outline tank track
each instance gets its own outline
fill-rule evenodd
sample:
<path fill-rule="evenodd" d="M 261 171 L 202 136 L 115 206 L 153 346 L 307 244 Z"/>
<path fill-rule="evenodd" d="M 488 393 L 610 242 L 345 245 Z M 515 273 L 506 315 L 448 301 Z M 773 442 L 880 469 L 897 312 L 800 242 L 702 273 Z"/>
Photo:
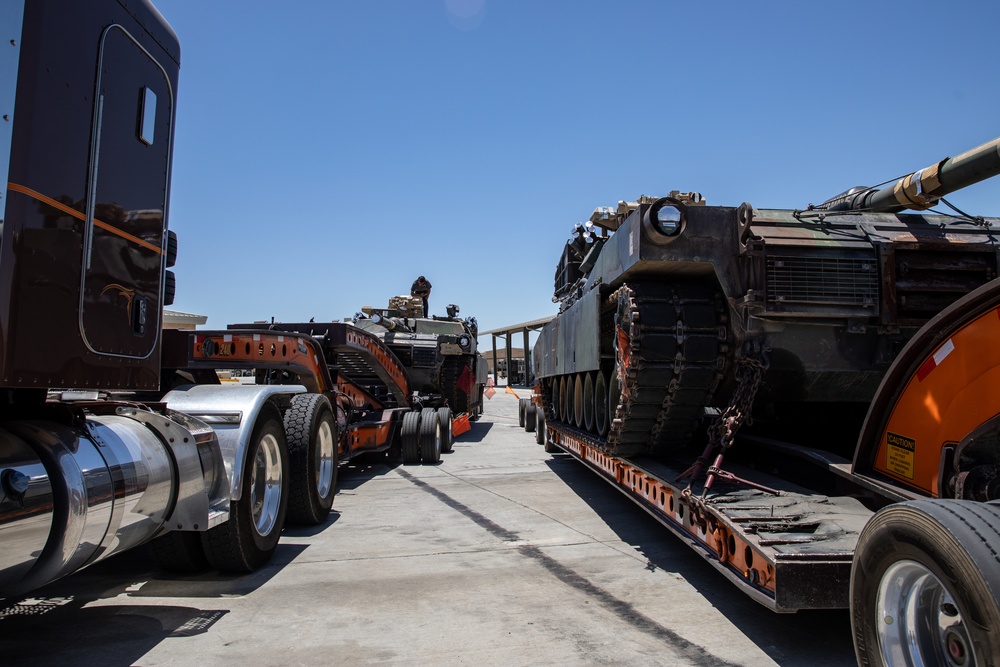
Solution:
<path fill-rule="evenodd" d="M 621 388 L 620 400 L 610 417 L 611 423 L 607 439 L 600 441 L 599 449 L 616 456 L 662 455 L 689 443 L 723 375 L 729 350 L 726 312 L 722 298 L 712 286 L 695 284 L 640 284 L 622 286 L 608 297 L 602 306 L 601 324 L 607 336 L 610 327 L 615 353 L 615 369 Z M 551 392 L 542 391 L 548 414 L 552 415 Z"/>
<path fill-rule="evenodd" d="M 440 376 L 440 384 L 443 396 L 454 414 L 469 412 L 471 404 L 469 395 L 458 387 L 458 382 L 464 368 L 472 372 L 469 362 L 465 356 L 451 356 L 445 358 L 442 365 Z"/>

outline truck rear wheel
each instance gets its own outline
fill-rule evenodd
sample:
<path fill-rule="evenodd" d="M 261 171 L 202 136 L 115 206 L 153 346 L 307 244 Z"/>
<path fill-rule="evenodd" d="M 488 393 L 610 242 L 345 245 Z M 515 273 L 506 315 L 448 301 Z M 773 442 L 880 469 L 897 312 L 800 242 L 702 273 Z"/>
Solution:
<path fill-rule="evenodd" d="M 420 414 L 420 428 L 419 445 L 421 462 L 425 464 L 435 464 L 440 462 L 442 446 L 441 427 L 439 418 L 436 410 L 432 408 L 424 408 Z"/>
<path fill-rule="evenodd" d="M 441 451 L 446 453 L 452 451 L 454 442 L 453 429 L 453 415 L 451 409 L 447 407 L 441 407 L 436 411 L 440 421 L 441 431 Z"/>
<path fill-rule="evenodd" d="M 404 413 L 401 428 L 401 445 L 403 464 L 414 464 L 420 462 L 420 451 L 419 432 L 420 412 L 414 411 Z"/>
<path fill-rule="evenodd" d="M 258 417 L 252 433 L 242 476 L 240 500 L 232 502 L 228 521 L 202 534 L 202 542 L 209 564 L 223 572 L 251 572 L 268 562 L 276 549 L 285 520 L 288 498 L 288 462 L 285 436 L 277 410 L 266 407 Z"/>
<path fill-rule="evenodd" d="M 333 411 L 328 398 L 324 395 L 307 393 L 294 396 L 284 418 L 284 422 L 288 448 L 290 480 L 288 522 L 303 525 L 318 525 L 328 518 L 333 503 L 338 470 L 338 441 Z"/>
<path fill-rule="evenodd" d="M 850 588 L 852 629 L 857 660 L 861 665 L 944 665 L 954 667 L 1000 663 L 1000 639 L 995 632 L 1000 625 L 1000 558 L 994 547 L 1000 540 L 1000 505 L 968 501 L 927 499 L 891 505 L 877 512 L 863 529 L 854 556 Z"/>
<path fill-rule="evenodd" d="M 528 403 L 528 399 L 524 398 L 519 398 L 519 408 L 518 412 L 519 422 L 519 426 L 524 429 L 525 426 L 525 416 L 526 408 Z"/>

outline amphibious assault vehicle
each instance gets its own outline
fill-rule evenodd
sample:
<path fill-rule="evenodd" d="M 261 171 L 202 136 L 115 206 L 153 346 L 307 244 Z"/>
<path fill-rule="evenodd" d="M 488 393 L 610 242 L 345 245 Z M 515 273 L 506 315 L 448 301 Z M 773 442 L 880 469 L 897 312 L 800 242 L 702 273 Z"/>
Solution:
<path fill-rule="evenodd" d="M 998 218 L 923 213 L 944 195 L 1000 172 L 1000 143 L 998 139 L 909 175 L 884 189 L 857 187 L 819 205 L 797 210 L 763 209 L 747 203 L 734 207 L 708 205 L 699 193 L 671 192 L 667 197 L 646 197 L 595 210 L 588 222 L 576 225 L 556 268 L 554 301 L 560 303 L 560 314 L 542 331 L 534 349 L 534 372 L 539 381 L 546 419 L 575 428 L 606 453 L 622 456 L 665 455 L 705 435 L 702 430 L 716 415 L 714 438 L 725 437 L 751 416 L 760 432 L 791 426 L 812 433 L 817 440 L 849 421 L 855 434 L 887 368 L 912 335 L 947 305 L 998 276 Z"/>
<path fill-rule="evenodd" d="M 487 372 L 486 360 L 477 351 L 478 324 L 473 316 L 462 320 L 458 315 L 459 306 L 448 305 L 446 317 L 424 314 L 423 300 L 417 297 L 397 296 L 390 299 L 388 309 L 378 309 L 366 306 L 354 318 L 355 326 L 380 337 L 398 359 L 407 372 L 410 389 L 421 394 L 422 401 L 429 405 L 448 405 L 454 414 L 468 413 L 472 419 L 480 415 Z"/>

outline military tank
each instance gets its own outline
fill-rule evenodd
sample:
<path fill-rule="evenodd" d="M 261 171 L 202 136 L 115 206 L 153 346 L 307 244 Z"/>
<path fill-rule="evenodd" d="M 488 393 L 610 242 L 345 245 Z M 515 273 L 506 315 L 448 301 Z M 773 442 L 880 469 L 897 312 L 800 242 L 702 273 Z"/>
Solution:
<path fill-rule="evenodd" d="M 818 439 L 852 417 L 860 420 L 892 360 L 918 328 L 956 299 L 998 276 L 998 218 L 927 212 L 945 195 L 1000 172 L 1000 138 L 909 175 L 886 187 L 855 187 L 819 205 L 796 210 L 764 209 L 746 203 L 733 207 L 708 205 L 700 193 L 671 191 L 666 197 L 643 197 L 594 210 L 588 221 L 575 226 L 556 267 L 554 300 L 560 313 L 542 330 L 534 348 L 533 362 L 547 419 L 578 431 L 607 453 L 620 456 L 666 456 L 704 437 L 711 422 L 726 435 L 751 417 L 760 430 L 792 425 Z"/>
<path fill-rule="evenodd" d="M 449 406 L 454 414 L 467 413 L 474 418 L 481 412 L 484 388 L 487 376 L 487 363 L 477 349 L 478 325 L 474 317 L 463 319 L 458 316 L 460 309 L 455 305 L 447 305 L 447 316 L 434 316 L 424 313 L 423 301 L 420 297 L 398 296 L 390 298 L 388 309 L 379 309 L 366 306 L 354 318 L 354 325 L 380 337 L 399 360 L 407 372 L 410 389 L 418 393 L 423 404 L 434 407 Z"/>

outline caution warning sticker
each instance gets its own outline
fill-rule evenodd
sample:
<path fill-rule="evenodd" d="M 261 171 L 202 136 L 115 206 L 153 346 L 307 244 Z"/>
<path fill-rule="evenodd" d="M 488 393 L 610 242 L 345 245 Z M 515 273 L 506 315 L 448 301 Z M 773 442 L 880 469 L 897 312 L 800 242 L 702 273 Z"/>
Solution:
<path fill-rule="evenodd" d="M 886 470 L 912 480 L 914 475 L 915 440 L 887 431 L 886 444 L 887 457 L 886 464 Z"/>

